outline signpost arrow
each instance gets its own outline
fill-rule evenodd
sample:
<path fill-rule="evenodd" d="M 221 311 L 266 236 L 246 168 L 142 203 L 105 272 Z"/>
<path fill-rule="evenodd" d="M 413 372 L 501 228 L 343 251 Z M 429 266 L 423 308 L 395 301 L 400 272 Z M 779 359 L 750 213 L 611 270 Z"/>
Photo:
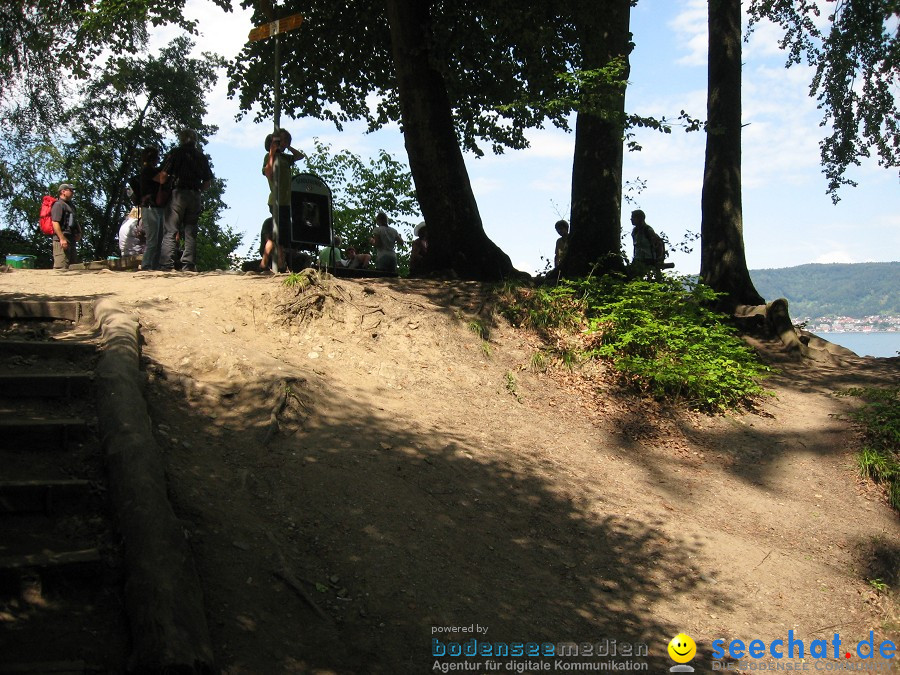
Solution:
<path fill-rule="evenodd" d="M 273 21 L 267 24 L 253 28 L 250 32 L 248 37 L 249 41 L 258 41 L 281 33 L 290 31 L 300 27 L 303 21 L 303 15 L 296 14 L 285 18 Z"/>

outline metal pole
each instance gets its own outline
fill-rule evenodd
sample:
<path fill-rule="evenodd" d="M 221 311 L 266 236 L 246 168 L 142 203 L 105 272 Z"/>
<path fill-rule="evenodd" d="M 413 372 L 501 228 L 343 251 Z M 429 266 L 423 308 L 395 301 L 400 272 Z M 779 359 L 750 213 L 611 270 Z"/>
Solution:
<path fill-rule="evenodd" d="M 277 273 L 282 265 L 279 230 L 280 220 L 280 194 L 278 164 L 278 155 L 281 151 L 280 145 L 276 155 L 273 170 L 274 199 L 273 220 L 273 239 L 274 249 L 271 264 L 273 273 Z M 275 34 L 274 112 L 274 129 L 273 134 L 278 132 L 280 128 L 281 102 L 280 51 L 280 34 Z"/>

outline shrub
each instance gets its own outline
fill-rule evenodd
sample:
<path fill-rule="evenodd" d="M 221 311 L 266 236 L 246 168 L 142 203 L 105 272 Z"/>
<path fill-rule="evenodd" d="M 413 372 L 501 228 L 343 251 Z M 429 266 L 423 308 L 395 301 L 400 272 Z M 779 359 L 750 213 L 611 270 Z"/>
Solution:
<path fill-rule="evenodd" d="M 580 329 L 583 337 L 581 359 L 602 359 L 612 364 L 626 382 L 638 390 L 660 398 L 685 401 L 692 407 L 710 410 L 732 407 L 764 392 L 757 380 L 768 371 L 726 321 L 727 317 L 709 309 L 718 296 L 710 289 L 691 280 L 668 278 L 660 282 L 630 281 L 610 276 L 563 282 L 551 289 L 541 288 L 519 292 L 508 313 L 519 324 L 542 330 L 570 331 Z"/>

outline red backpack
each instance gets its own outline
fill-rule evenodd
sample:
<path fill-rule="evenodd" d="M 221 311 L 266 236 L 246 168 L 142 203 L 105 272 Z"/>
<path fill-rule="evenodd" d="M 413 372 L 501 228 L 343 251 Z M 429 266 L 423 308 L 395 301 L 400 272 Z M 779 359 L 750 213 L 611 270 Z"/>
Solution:
<path fill-rule="evenodd" d="M 53 205 L 58 199 L 50 195 L 45 195 L 43 199 L 41 207 L 39 219 L 40 229 L 43 235 L 52 236 L 54 232 L 51 215 L 51 210 Z"/>

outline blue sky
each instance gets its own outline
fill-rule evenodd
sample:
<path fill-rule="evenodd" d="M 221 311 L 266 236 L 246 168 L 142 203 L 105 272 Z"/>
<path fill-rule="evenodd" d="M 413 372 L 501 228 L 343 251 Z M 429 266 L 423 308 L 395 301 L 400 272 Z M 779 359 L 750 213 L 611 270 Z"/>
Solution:
<path fill-rule="evenodd" d="M 815 101 L 807 96 L 810 70 L 799 67 L 784 69 L 785 55 L 777 47 L 778 31 L 762 24 L 744 47 L 743 96 L 743 212 L 745 244 L 749 268 L 777 268 L 809 263 L 888 261 L 900 259 L 900 181 L 896 170 L 883 170 L 873 161 L 849 173 L 860 187 L 844 189 L 837 207 L 825 193 L 826 183 L 819 165 L 819 141 L 824 135 Z M 568 218 L 573 135 L 548 128 L 530 133 L 531 149 L 480 158 L 466 155 L 466 162 L 487 234 L 510 255 L 515 266 L 531 273 L 544 267 L 540 256 L 552 257 L 555 238 L 553 223 L 561 217 Z M 626 104 L 631 112 L 673 119 L 683 108 L 695 117 L 705 118 L 706 70 L 706 0 L 641 0 L 631 13 L 635 45 Z M 642 207 L 650 224 L 676 242 L 700 228 L 700 207 L 705 139 L 702 132 L 687 134 L 676 130 L 670 135 L 642 131 L 637 137 L 644 150 L 625 154 L 624 180 L 643 179 L 647 187 L 623 208 L 623 233 L 630 233 L 629 211 Z M 260 172 L 263 139 L 272 123 L 256 124 L 247 119 L 235 123 L 236 103 L 226 98 L 224 77 L 211 95 L 208 120 L 221 130 L 207 145 L 217 175 L 228 180 L 226 223 L 245 235 L 243 250 L 252 243 L 266 214 L 267 185 Z M 342 133 L 317 120 L 281 118 L 293 135 L 295 148 L 311 149 L 313 137 L 366 157 L 383 148 L 406 162 L 402 136 L 396 126 L 366 135 L 361 125 L 347 125 Z M 252 27 L 249 14 L 238 9 L 227 15 L 205 0 L 188 0 L 188 14 L 201 20 L 197 49 L 215 51 L 230 59 L 238 52 Z M 671 257 L 680 273 L 697 273 L 700 261 L 698 240 L 691 254 L 676 253 Z M 174 35 L 170 30 L 157 32 L 151 48 L 160 46 Z M 631 255 L 630 237 L 626 237 L 625 250 Z"/>

